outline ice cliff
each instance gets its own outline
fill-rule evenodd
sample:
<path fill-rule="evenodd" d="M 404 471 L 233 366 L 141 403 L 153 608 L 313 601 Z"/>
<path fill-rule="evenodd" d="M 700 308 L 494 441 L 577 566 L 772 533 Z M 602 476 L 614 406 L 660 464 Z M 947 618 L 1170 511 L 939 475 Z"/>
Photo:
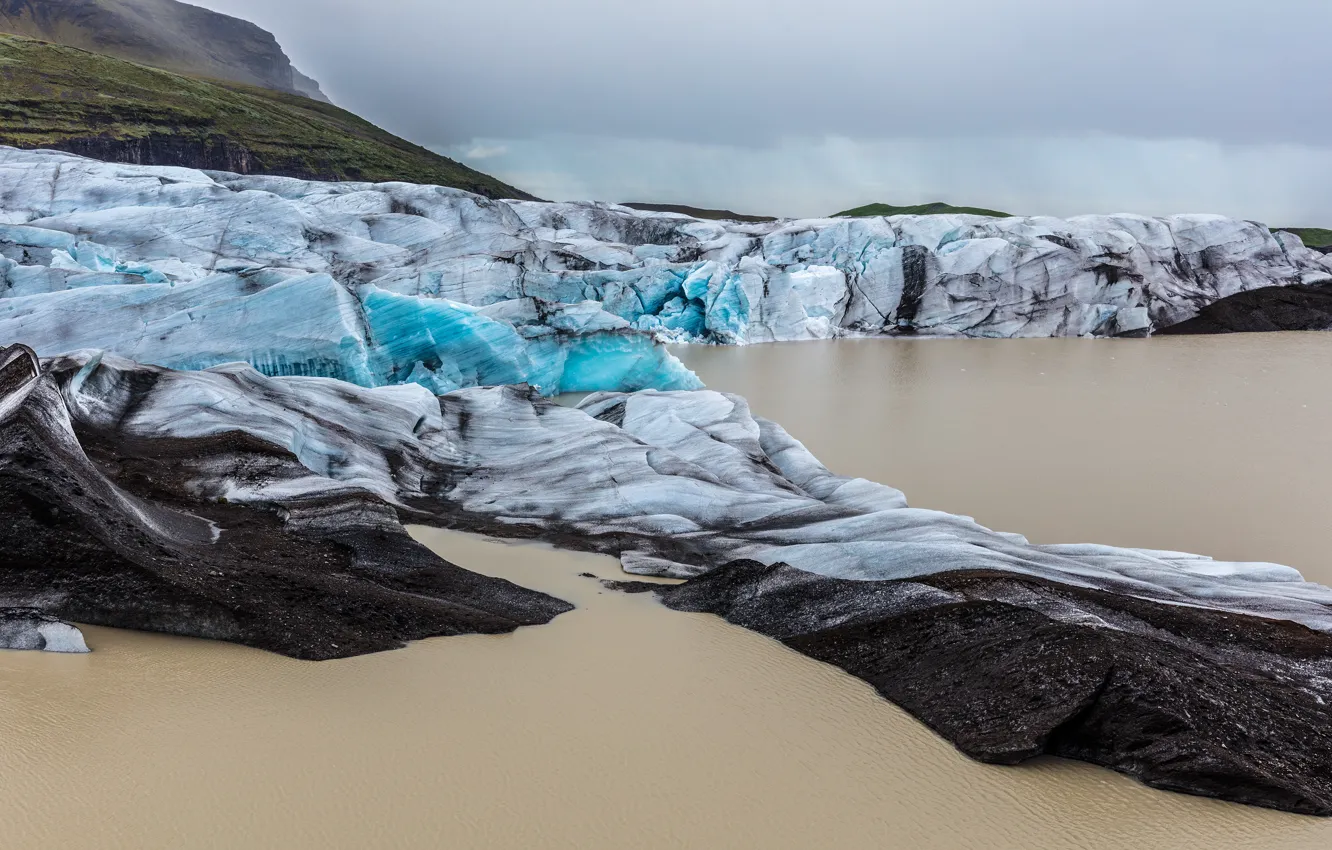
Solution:
<path fill-rule="evenodd" d="M 293 179 L 108 164 L 57 153 L 0 149 L 0 339 L 24 339 L 44 356 L 97 347 L 145 362 L 187 369 L 245 360 L 270 375 L 336 376 L 368 387 L 413 381 L 438 392 L 479 384 L 528 382 L 544 392 L 692 388 L 698 381 L 658 344 L 661 340 L 742 343 L 823 338 L 852 333 L 988 336 L 1140 335 L 1190 319 L 1214 301 L 1259 288 L 1332 281 L 1332 260 L 1260 225 L 1213 216 L 1088 216 L 1071 219 L 932 216 L 737 224 L 603 205 L 492 201 L 457 190 L 407 184 L 316 183 Z"/>

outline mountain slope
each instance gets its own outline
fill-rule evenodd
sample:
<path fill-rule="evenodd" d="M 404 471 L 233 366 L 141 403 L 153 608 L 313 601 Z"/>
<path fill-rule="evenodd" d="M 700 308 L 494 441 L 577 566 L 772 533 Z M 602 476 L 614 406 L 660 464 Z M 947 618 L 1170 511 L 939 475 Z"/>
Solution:
<path fill-rule="evenodd" d="M 190 75 L 219 79 L 294 93 L 327 101 L 317 83 L 295 69 L 273 35 L 253 23 L 173 0 L 0 0 L 0 32 L 23 35 Z"/>
<path fill-rule="evenodd" d="M 400 181 L 456 187 L 492 198 L 531 198 L 516 188 L 397 137 L 344 110 L 302 96 L 248 86 L 192 78 L 72 48 L 9 35 L 0 35 L 0 144 L 23 148 L 54 148 L 113 162 L 184 166 L 251 174 L 269 174 L 328 180 Z"/>
<path fill-rule="evenodd" d="M 873 217 L 880 216 L 915 215 L 965 214 L 1001 218 L 1011 217 L 1009 213 L 975 207 L 960 207 L 940 202 L 926 204 L 903 206 L 897 206 L 879 203 L 867 205 L 835 214 L 833 217 Z"/>
<path fill-rule="evenodd" d="M 840 218 L 885 217 L 901 215 L 922 215 L 965 214 L 998 218 L 1012 217 L 1011 213 L 976 207 L 961 207 L 941 202 L 903 206 L 879 203 L 871 204 L 837 213 L 833 217 Z M 1307 247 L 1322 251 L 1332 250 L 1332 229 L 1303 227 L 1305 228 L 1272 228 L 1273 232 L 1280 231 L 1290 233 L 1300 238 Z"/>

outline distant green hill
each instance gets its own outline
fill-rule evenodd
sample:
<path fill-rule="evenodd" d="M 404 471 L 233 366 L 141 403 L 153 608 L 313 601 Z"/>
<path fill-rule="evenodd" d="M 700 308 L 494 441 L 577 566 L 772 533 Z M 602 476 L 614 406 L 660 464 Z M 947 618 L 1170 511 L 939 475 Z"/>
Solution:
<path fill-rule="evenodd" d="M 1332 248 L 1332 230 L 1319 228 L 1273 228 L 1294 234 L 1300 238 L 1307 247 L 1322 249 Z"/>
<path fill-rule="evenodd" d="M 838 213 L 833 217 L 871 217 L 878 216 L 964 214 L 1002 218 L 1010 217 L 1009 213 L 974 207 L 959 207 L 940 202 L 908 206 L 895 206 L 881 203 L 871 204 Z"/>
<path fill-rule="evenodd" d="M 684 205 L 629 202 L 620 205 L 643 211 L 648 211 L 678 213 L 700 219 L 711 220 L 725 220 L 749 223 L 764 223 L 776 221 L 775 217 L 738 214 L 729 210 L 722 210 L 699 208 Z"/>
<path fill-rule="evenodd" d="M 85 51 L 11 35 L 0 35 L 0 144 L 23 148 L 54 148 L 109 161 L 154 165 L 177 165 L 207 169 L 331 180 L 402 181 L 455 187 L 491 197 L 528 199 L 529 195 L 494 178 L 397 137 L 340 108 L 299 95 L 239 84 L 188 77 Z"/>

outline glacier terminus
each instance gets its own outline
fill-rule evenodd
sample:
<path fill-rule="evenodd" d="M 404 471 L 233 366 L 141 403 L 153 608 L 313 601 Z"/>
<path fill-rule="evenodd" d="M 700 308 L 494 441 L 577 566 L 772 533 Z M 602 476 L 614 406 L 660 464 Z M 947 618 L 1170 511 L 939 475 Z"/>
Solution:
<path fill-rule="evenodd" d="M 1204 307 L 1242 292 L 1332 281 L 1332 259 L 1262 225 L 1211 215 L 990 218 L 956 215 L 740 223 L 708 221 L 605 204 L 495 201 L 452 189 L 408 184 L 319 183 L 287 178 L 108 164 L 61 153 L 0 148 L 0 339 L 23 339 L 45 356 L 83 349 L 104 350 L 146 363 L 190 370 L 243 360 L 266 374 L 337 377 L 366 387 L 415 382 L 439 393 L 470 386 L 527 382 L 544 393 L 699 388 L 699 381 L 660 345 L 664 342 L 739 344 L 869 335 L 1016 337 L 1145 335 L 1194 318 Z"/>

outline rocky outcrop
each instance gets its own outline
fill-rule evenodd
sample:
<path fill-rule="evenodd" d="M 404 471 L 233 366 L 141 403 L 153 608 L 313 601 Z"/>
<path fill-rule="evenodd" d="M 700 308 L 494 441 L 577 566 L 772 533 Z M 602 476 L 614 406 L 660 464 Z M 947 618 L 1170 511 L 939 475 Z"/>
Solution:
<path fill-rule="evenodd" d="M 321 89 L 320 85 L 317 81 L 293 67 L 293 85 L 296 92 L 312 99 L 328 103 L 332 103 Z"/>
<path fill-rule="evenodd" d="M 185 74 L 249 84 L 286 92 L 297 93 L 328 102 L 316 82 L 295 69 L 273 35 L 253 23 L 175 0 L 0 0 L 0 32 L 12 33 L 79 48 Z"/>
<path fill-rule="evenodd" d="M 17 399 L 19 392 L 39 376 L 39 363 L 36 353 L 26 346 L 18 344 L 0 349 L 0 410 L 8 410 L 8 399 Z"/>
<path fill-rule="evenodd" d="M 48 375 L 15 382 L 5 368 L 7 393 L 0 399 L 0 577 L 2 604 L 78 622 L 232 641 L 304 659 L 338 658 L 394 648 L 424 637 L 475 633 L 496 634 L 546 622 L 571 607 L 554 598 L 447 564 L 408 537 L 390 507 L 361 489 L 344 488 L 258 504 L 235 504 L 194 486 L 206 480 L 214 490 L 234 477 L 250 482 L 276 482 L 309 474 L 292 453 L 237 431 L 192 439 L 145 439 L 85 423 L 77 434 L 59 387 Z M 10 642 L 35 644 L 34 630 L 48 643 L 73 638 L 56 634 L 50 624 L 7 618 L 20 626 Z M 26 352 L 15 361 L 29 371 Z M 141 390 L 151 374 L 134 378 Z"/>
<path fill-rule="evenodd" d="M 185 137 L 163 133 L 153 133 L 146 136 L 127 138 L 118 138 L 102 135 L 67 139 L 56 142 L 51 148 L 110 163 L 156 166 L 178 166 L 185 164 L 197 168 L 249 173 L 255 170 L 254 156 L 252 151 L 242 143 L 222 134 L 215 134 L 202 138 Z"/>
<path fill-rule="evenodd" d="M 1332 331 L 1332 283 L 1263 288 L 1233 295 L 1204 307 L 1197 317 L 1165 329 L 1161 333 L 1176 335 L 1284 331 Z"/>
<path fill-rule="evenodd" d="M 784 567 L 737 561 L 678 587 L 648 586 L 672 609 L 713 614 L 778 639 L 800 652 L 862 678 L 975 760 L 1014 765 L 1040 755 L 1055 755 L 1107 766 L 1159 788 L 1306 814 L 1332 816 L 1332 732 L 1327 728 L 1328 700 L 1332 698 L 1332 636 L 1289 623 L 1163 604 L 999 572 L 945 572 L 911 581 L 865 583 L 817 576 Z"/>

